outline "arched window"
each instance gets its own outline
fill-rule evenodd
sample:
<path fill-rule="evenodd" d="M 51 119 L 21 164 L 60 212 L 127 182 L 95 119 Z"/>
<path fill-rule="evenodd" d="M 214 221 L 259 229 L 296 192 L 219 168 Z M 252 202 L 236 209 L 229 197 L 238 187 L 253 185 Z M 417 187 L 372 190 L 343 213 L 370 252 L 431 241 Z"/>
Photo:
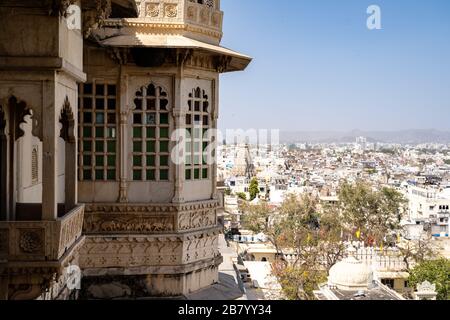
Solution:
<path fill-rule="evenodd" d="M 133 181 L 168 181 L 170 176 L 169 174 L 170 136 L 170 112 L 169 101 L 167 92 L 160 87 L 153 84 L 150 84 L 137 91 L 134 102 L 133 119 L 133 130 L 132 134 L 133 138 Z"/>
<path fill-rule="evenodd" d="M 116 85 L 111 83 L 96 82 L 94 83 L 87 83 L 79 86 L 79 181 L 92 181 L 90 180 L 103 181 L 116 181 L 117 130 Z"/>
<path fill-rule="evenodd" d="M 186 159 L 185 164 L 186 168 L 185 175 L 185 180 L 195 180 L 208 179 L 209 177 L 208 155 L 206 152 L 210 142 L 210 138 L 208 136 L 208 131 L 211 123 L 209 97 L 202 88 L 197 87 L 189 94 L 188 107 L 188 111 L 186 115 L 186 127 L 187 131 L 186 144 Z"/>

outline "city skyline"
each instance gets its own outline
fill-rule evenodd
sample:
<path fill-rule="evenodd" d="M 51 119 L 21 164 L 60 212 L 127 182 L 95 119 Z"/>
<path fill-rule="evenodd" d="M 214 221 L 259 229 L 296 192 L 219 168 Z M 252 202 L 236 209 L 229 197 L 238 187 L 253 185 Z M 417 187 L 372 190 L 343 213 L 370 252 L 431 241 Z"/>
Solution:
<path fill-rule="evenodd" d="M 327 0 L 285 2 L 275 7 L 271 2 L 250 0 L 245 2 L 223 1 L 223 10 L 234 15 L 225 14 L 223 46 L 233 47 L 253 57 L 254 61 L 246 73 L 240 73 L 222 76 L 220 128 L 275 128 L 284 131 L 349 131 L 353 130 L 376 131 L 390 131 L 418 129 L 434 129 L 448 132 L 450 128 L 446 119 L 450 117 L 450 65 L 447 60 L 450 55 L 450 43 L 446 40 L 450 31 L 450 20 L 445 18 L 450 8 L 450 3 L 438 0 L 428 1 L 394 1 L 381 0 L 336 2 Z M 381 10 L 382 30 L 369 30 L 365 24 L 369 15 L 366 11 L 370 5 L 378 5 Z"/>

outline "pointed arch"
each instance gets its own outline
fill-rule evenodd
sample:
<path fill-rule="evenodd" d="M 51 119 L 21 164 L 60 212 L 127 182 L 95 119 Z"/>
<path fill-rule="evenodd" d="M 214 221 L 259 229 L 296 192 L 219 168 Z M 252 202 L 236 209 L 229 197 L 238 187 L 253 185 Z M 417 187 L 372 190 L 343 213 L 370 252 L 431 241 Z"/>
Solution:
<path fill-rule="evenodd" d="M 60 116 L 60 120 L 59 120 L 62 125 L 62 127 L 60 131 L 60 137 L 65 141 L 69 143 L 75 143 L 75 120 L 73 112 L 69 101 L 68 96 L 66 96 L 61 112 Z"/>

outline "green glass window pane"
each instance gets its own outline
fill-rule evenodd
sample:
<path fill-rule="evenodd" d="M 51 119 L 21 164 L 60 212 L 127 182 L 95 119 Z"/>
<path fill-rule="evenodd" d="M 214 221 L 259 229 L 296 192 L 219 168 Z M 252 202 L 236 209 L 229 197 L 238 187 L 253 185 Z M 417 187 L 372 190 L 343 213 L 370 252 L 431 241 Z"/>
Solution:
<path fill-rule="evenodd" d="M 116 128 L 112 127 L 108 127 L 107 130 L 107 138 L 116 138 Z"/>
<path fill-rule="evenodd" d="M 191 154 L 187 154 L 189 155 L 186 155 L 185 162 L 186 165 L 191 165 L 192 163 L 192 158 Z"/>
<path fill-rule="evenodd" d="M 107 173 L 107 180 L 115 180 L 116 178 L 116 171 L 114 170 L 108 170 Z"/>
<path fill-rule="evenodd" d="M 104 166 L 104 156 L 97 156 L 95 157 L 96 159 L 96 166 Z"/>
<path fill-rule="evenodd" d="M 114 141 L 108 141 L 107 144 L 107 152 L 111 153 L 115 153 L 116 151 L 116 142 Z"/>
<path fill-rule="evenodd" d="M 83 165 L 86 166 L 91 166 L 92 164 L 92 157 L 89 155 L 84 155 L 83 158 Z"/>
<path fill-rule="evenodd" d="M 192 128 L 187 128 L 186 131 L 186 139 L 188 140 L 192 139 Z"/>
<path fill-rule="evenodd" d="M 167 141 L 164 141 L 160 142 L 160 152 L 169 152 L 169 142 Z"/>
<path fill-rule="evenodd" d="M 133 151 L 136 152 L 142 152 L 142 141 L 134 141 L 133 144 Z"/>
<path fill-rule="evenodd" d="M 194 165 L 200 165 L 201 163 L 200 155 L 196 154 L 198 155 L 194 155 Z"/>
<path fill-rule="evenodd" d="M 104 178 L 104 171 L 102 170 L 95 170 L 95 179 L 98 180 L 103 180 Z"/>
<path fill-rule="evenodd" d="M 169 164 L 169 157 L 167 156 L 160 156 L 160 166 L 168 166 Z"/>
<path fill-rule="evenodd" d="M 199 178 L 200 180 L 200 169 L 194 169 L 194 179 L 198 180 Z"/>
<path fill-rule="evenodd" d="M 141 181 L 142 179 L 142 171 L 140 170 L 134 170 L 133 173 L 133 180 L 137 181 Z"/>
<path fill-rule="evenodd" d="M 207 143 L 209 142 L 203 142 L 203 147 L 202 151 L 206 151 L 206 149 L 207 149 L 209 144 Z"/>
<path fill-rule="evenodd" d="M 194 145 L 194 152 L 198 152 L 202 151 L 200 149 L 200 144 L 199 142 L 195 142 Z"/>
<path fill-rule="evenodd" d="M 155 179 L 155 170 L 147 170 L 146 173 L 146 180 L 149 181 L 154 181 Z"/>
<path fill-rule="evenodd" d="M 188 170 L 185 170 L 185 179 L 187 180 L 191 180 L 192 178 L 192 173 L 190 169 L 186 169 Z"/>
<path fill-rule="evenodd" d="M 169 128 L 160 128 L 160 138 L 169 138 Z"/>
<path fill-rule="evenodd" d="M 95 116 L 96 121 L 95 119 L 96 124 L 104 124 L 105 122 L 105 114 L 102 112 L 97 112 Z"/>
<path fill-rule="evenodd" d="M 196 139 L 200 139 L 201 131 L 201 130 L 197 128 L 195 129 L 194 130 L 194 138 Z"/>
<path fill-rule="evenodd" d="M 134 127 L 133 130 L 133 137 L 136 138 L 142 138 L 142 127 Z"/>
<path fill-rule="evenodd" d="M 92 174 L 91 170 L 83 170 L 83 179 L 86 180 L 91 180 L 92 178 Z"/>
<path fill-rule="evenodd" d="M 192 143 L 190 142 L 186 142 L 185 146 L 186 152 L 191 152 L 192 150 Z"/>
<path fill-rule="evenodd" d="M 203 165 L 207 165 L 208 163 L 209 158 L 207 153 L 203 153 L 202 158 L 202 163 Z"/>
<path fill-rule="evenodd" d="M 107 158 L 107 162 L 108 166 L 115 166 L 116 164 L 116 157 L 114 156 L 108 156 Z"/>
<path fill-rule="evenodd" d="M 88 152 L 92 151 L 92 142 L 90 141 L 84 141 L 83 144 L 83 150 L 84 152 Z"/>
<path fill-rule="evenodd" d="M 104 136 L 104 128 L 102 127 L 96 127 L 95 130 L 96 134 L 95 132 L 97 138 L 103 138 Z"/>
<path fill-rule="evenodd" d="M 83 130 L 83 137 L 87 138 L 91 138 L 92 136 L 92 127 L 84 127 Z"/>
<path fill-rule="evenodd" d="M 154 153 L 156 149 L 155 146 L 155 142 L 153 141 L 147 141 L 147 153 Z"/>
<path fill-rule="evenodd" d="M 97 140 L 95 143 L 95 151 L 98 152 L 104 152 L 104 142 L 102 141 Z"/>
<path fill-rule="evenodd" d="M 149 127 L 151 128 L 147 128 L 147 138 L 151 138 L 152 139 L 156 138 L 156 131 L 154 127 Z"/>
<path fill-rule="evenodd" d="M 142 166 L 142 156 L 133 156 L 133 166 L 138 167 Z"/>
<path fill-rule="evenodd" d="M 160 180 L 163 181 L 168 181 L 169 179 L 169 171 L 165 169 L 164 170 L 160 170 Z"/>
<path fill-rule="evenodd" d="M 203 169 L 202 172 L 202 179 L 207 179 L 208 177 L 208 169 Z"/>
<path fill-rule="evenodd" d="M 169 124 L 169 115 L 166 113 L 161 113 L 160 116 L 160 124 Z"/>
<path fill-rule="evenodd" d="M 146 160 L 146 162 L 147 166 L 152 167 L 156 166 L 155 165 L 155 156 L 149 155 L 147 155 Z"/>

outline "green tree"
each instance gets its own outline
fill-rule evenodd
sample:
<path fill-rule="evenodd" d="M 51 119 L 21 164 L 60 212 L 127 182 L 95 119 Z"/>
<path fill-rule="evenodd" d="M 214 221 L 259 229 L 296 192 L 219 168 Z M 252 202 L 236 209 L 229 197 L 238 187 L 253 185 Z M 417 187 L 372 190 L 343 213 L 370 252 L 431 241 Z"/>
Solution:
<path fill-rule="evenodd" d="M 341 240 L 341 219 L 332 212 L 319 212 L 317 199 L 306 193 L 300 197 L 293 195 L 288 195 L 276 213 L 265 202 L 255 205 L 247 204 L 243 210 L 244 214 L 243 219 L 245 226 L 250 230 L 256 233 L 263 232 L 276 249 L 279 259 L 274 266 L 274 273 L 279 279 L 285 294 L 289 299 L 314 300 L 313 290 L 317 289 L 318 285 L 326 280 L 326 276 L 331 266 L 341 259 L 344 253 L 344 246 Z M 292 254 L 293 259 L 287 259 L 287 253 Z"/>
<path fill-rule="evenodd" d="M 256 178 L 253 178 L 250 183 L 249 187 L 250 201 L 254 200 L 258 195 L 260 193 L 258 181 Z"/>
<path fill-rule="evenodd" d="M 242 200 L 246 201 L 247 199 L 247 198 L 246 194 L 242 192 L 238 192 L 237 194 L 236 192 L 237 197 Z"/>
<path fill-rule="evenodd" d="M 347 227 L 347 231 L 352 234 L 359 233 L 360 239 L 368 244 L 373 244 L 373 242 L 382 243 L 386 242 L 386 237 L 399 232 L 400 228 L 400 211 L 405 201 L 402 195 L 394 189 L 384 187 L 380 190 L 374 190 L 371 186 L 363 182 L 359 181 L 354 184 L 344 182 L 341 186 L 338 194 L 339 200 L 340 210 Z"/>
<path fill-rule="evenodd" d="M 436 289 L 438 294 L 437 297 L 438 300 L 450 300 L 450 260 L 444 258 L 440 258 L 442 259 L 425 261 L 419 264 L 413 268 L 410 274 L 409 280 L 411 286 L 415 288 L 419 284 L 425 281 L 427 281 L 436 285 Z"/>

